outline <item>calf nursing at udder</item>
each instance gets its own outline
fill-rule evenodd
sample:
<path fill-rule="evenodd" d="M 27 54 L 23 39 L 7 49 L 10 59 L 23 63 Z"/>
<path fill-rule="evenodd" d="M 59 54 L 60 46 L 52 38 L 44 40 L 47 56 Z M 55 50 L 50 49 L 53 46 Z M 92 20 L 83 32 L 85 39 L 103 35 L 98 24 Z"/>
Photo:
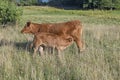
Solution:
<path fill-rule="evenodd" d="M 65 49 L 73 43 L 73 38 L 72 37 L 68 35 L 63 35 L 65 36 L 58 35 L 51 33 L 42 32 L 40 33 L 36 33 L 34 36 L 33 44 L 34 50 L 33 58 L 34 56 L 35 58 L 36 53 L 38 50 L 39 49 L 41 55 L 45 54 L 43 53 L 43 49 L 42 45 L 47 46 L 54 48 L 56 48 L 58 52 L 58 56 L 59 54 L 59 53 Z"/>

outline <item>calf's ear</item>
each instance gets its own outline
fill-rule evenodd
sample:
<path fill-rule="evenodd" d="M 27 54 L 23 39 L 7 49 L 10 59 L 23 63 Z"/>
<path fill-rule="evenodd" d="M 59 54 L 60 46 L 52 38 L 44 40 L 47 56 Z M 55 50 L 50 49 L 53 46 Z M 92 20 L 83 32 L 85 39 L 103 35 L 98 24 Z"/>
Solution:
<path fill-rule="evenodd" d="M 27 27 L 29 27 L 31 23 L 30 21 L 26 23 Z"/>
<path fill-rule="evenodd" d="M 67 38 L 68 41 L 71 42 L 74 40 L 71 38 Z"/>

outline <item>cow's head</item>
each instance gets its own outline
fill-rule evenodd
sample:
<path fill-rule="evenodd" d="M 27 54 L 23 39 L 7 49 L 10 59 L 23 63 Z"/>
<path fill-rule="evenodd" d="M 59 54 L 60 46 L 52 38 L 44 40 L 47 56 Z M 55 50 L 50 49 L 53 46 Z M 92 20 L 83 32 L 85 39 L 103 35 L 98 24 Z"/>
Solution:
<path fill-rule="evenodd" d="M 32 29 L 32 23 L 31 22 L 27 22 L 24 27 L 21 31 L 21 33 L 31 33 Z"/>

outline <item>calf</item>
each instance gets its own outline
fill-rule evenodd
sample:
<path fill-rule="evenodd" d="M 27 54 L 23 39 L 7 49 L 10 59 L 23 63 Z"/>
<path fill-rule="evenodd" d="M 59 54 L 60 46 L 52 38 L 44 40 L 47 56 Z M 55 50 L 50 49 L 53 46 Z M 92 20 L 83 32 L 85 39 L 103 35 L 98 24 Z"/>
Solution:
<path fill-rule="evenodd" d="M 39 48 L 40 47 L 40 48 L 41 55 L 42 53 L 43 55 L 43 51 L 42 46 L 41 48 L 40 46 L 42 45 L 52 47 L 57 49 L 58 53 L 58 54 L 69 46 L 70 46 L 71 43 L 72 45 L 73 39 L 71 36 L 67 35 L 61 36 L 51 33 L 42 32 L 40 33 L 36 33 L 34 37 L 33 44 L 34 48 L 34 52 L 33 57 L 35 56 L 37 51 Z"/>
<path fill-rule="evenodd" d="M 66 22 L 58 23 L 45 23 L 41 24 L 29 22 L 27 22 L 23 29 L 20 31 L 23 33 L 30 33 L 34 35 L 35 34 L 39 32 L 42 32 L 53 33 L 57 35 L 63 35 L 61 36 L 68 34 L 66 35 L 72 36 L 73 39 L 76 43 L 79 49 L 79 51 L 82 51 L 84 48 L 82 39 L 81 35 L 82 37 L 82 26 L 80 21 L 78 20 L 75 20 Z"/>

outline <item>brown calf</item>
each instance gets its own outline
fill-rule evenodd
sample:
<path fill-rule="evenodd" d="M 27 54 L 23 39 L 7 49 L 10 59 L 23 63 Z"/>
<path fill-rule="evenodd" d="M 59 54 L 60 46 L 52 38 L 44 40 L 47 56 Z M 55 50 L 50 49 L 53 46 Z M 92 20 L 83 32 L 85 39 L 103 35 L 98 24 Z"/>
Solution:
<path fill-rule="evenodd" d="M 42 47 L 39 46 L 41 46 L 42 45 L 52 47 L 57 49 L 58 53 L 58 54 L 69 46 L 71 46 L 69 45 L 73 43 L 73 38 L 72 37 L 68 35 L 60 36 L 52 33 L 40 32 L 41 33 L 36 33 L 34 37 L 33 44 L 34 48 L 34 52 L 33 57 L 35 56 L 37 51 L 39 48 L 40 47 L 40 52 L 42 54 L 43 54 Z"/>
<path fill-rule="evenodd" d="M 66 34 L 70 36 L 72 36 L 73 39 L 76 43 L 80 51 L 82 51 L 84 46 L 83 47 L 83 42 L 81 38 L 82 34 L 82 26 L 80 21 L 78 20 L 72 20 L 74 21 L 70 21 L 61 23 L 45 23 L 41 24 L 29 22 L 27 22 L 23 29 L 20 31 L 23 33 L 29 33 L 34 34 L 39 32 L 43 32 L 52 33 L 59 35 L 66 35 Z"/>

